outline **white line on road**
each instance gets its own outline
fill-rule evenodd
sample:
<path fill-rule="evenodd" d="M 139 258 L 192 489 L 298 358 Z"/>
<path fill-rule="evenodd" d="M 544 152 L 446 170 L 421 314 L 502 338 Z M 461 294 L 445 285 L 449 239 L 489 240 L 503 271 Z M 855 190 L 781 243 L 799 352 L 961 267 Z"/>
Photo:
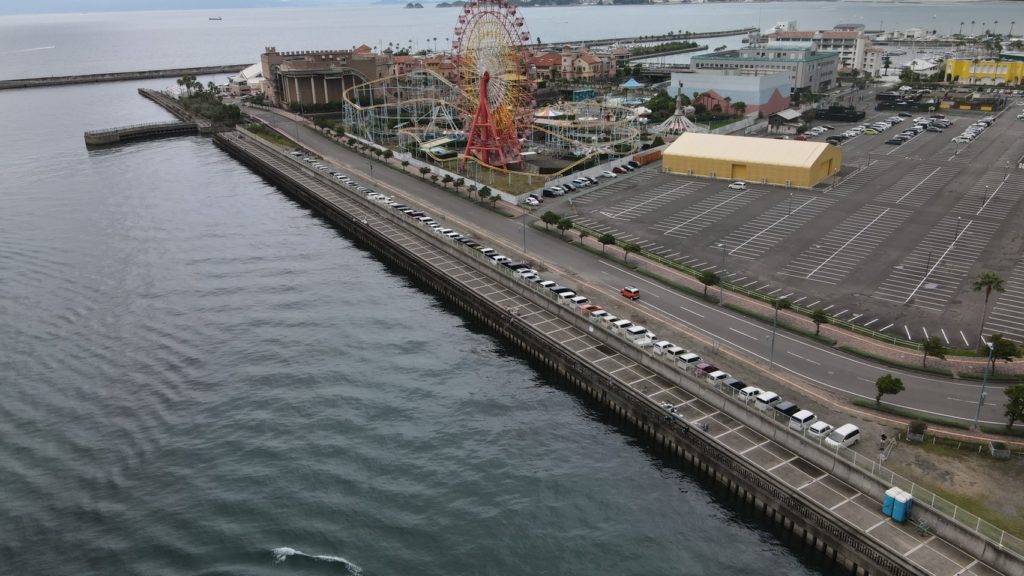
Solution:
<path fill-rule="evenodd" d="M 884 331 L 893 326 L 893 324 L 891 323 L 880 329 L 879 328 L 880 333 L 882 331 Z"/>
<path fill-rule="evenodd" d="M 904 305 L 911 299 L 925 282 L 930 274 L 936 269 L 952 249 L 956 243 L 970 227 L 973 223 L 973 219 L 968 221 L 963 228 L 937 260 L 905 300 Z"/>
<path fill-rule="evenodd" d="M 944 339 L 947 345 L 950 344 L 949 338 L 948 337 L 945 332 L 943 328 L 940 328 L 940 332 L 941 332 Z"/>
<path fill-rule="evenodd" d="M 865 328 L 869 326 L 878 320 L 878 318 L 875 318 L 864 324 Z"/>
<path fill-rule="evenodd" d="M 953 397 L 948 397 L 945 399 L 950 400 L 957 401 L 972 404 L 977 404 L 978 400 L 966 400 Z"/>
<path fill-rule="evenodd" d="M 688 224 L 693 221 L 698 219 L 707 214 L 724 205 L 745 195 L 748 191 L 746 190 L 733 196 L 706 210 L 671 228 L 663 233 L 664 235 L 668 235 L 675 230 Z"/>
<path fill-rule="evenodd" d="M 922 329 L 926 339 L 929 339 L 930 337 L 926 328 L 927 327 L 922 326 Z"/>
<path fill-rule="evenodd" d="M 966 337 L 962 331 L 959 331 L 962 338 L 965 344 L 965 346 L 969 348 L 970 346 L 968 341 Z"/>
<path fill-rule="evenodd" d="M 731 327 L 730 326 L 730 330 L 748 338 L 755 340 L 757 340 L 757 338 Z"/>
<path fill-rule="evenodd" d="M 786 219 L 792 216 L 793 211 L 790 211 L 790 213 L 780 218 L 729 252 L 730 256 L 737 250 L 744 246 Z M 816 199 L 816 197 L 811 197 L 811 198 L 796 208 L 796 212 Z"/>
<path fill-rule="evenodd" d="M 807 358 L 794 353 L 790 351 L 787 351 L 787 354 L 789 354 L 800 359 L 815 365 L 819 365 L 820 367 L 820 363 L 816 361 L 811 360 Z"/>
<path fill-rule="evenodd" d="M 910 340 L 912 340 L 913 339 L 910 332 L 909 328 L 906 324 L 904 327 L 907 335 L 907 339 Z"/>
<path fill-rule="evenodd" d="M 919 187 L 924 184 L 927 180 L 941 169 L 941 167 L 937 167 L 935 170 L 925 177 L 917 184 L 902 196 L 893 203 L 898 204 L 900 202 Z"/>

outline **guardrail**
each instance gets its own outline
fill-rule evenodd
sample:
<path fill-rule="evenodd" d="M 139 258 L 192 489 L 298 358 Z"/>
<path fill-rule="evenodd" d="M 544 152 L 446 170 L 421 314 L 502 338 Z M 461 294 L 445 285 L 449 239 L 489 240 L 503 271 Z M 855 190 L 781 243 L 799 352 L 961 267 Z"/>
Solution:
<path fill-rule="evenodd" d="M 921 350 L 921 343 L 895 336 L 887 335 L 875 330 L 843 320 L 828 315 L 828 323 L 875 339 L 914 350 Z M 686 274 L 699 280 L 702 272 L 698 270 L 660 256 L 652 252 L 641 249 L 638 254 L 658 263 Z M 766 302 L 774 304 L 777 299 L 767 294 L 745 288 L 726 281 L 720 280 L 724 289 Z M 574 229 L 583 231 L 596 239 L 603 235 L 599 231 L 573 222 Z M 790 303 L 789 309 L 808 316 L 812 313 L 812 309 Z M 621 248 L 625 245 L 617 240 L 614 244 Z"/>

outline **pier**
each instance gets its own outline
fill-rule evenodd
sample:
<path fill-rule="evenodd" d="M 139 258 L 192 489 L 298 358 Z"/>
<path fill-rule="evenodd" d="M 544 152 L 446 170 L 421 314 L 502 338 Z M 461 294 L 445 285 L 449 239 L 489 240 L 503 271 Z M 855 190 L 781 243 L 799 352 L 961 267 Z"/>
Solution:
<path fill-rule="evenodd" d="M 251 65 L 250 64 L 235 64 L 137 71 L 61 76 L 0 80 L 0 90 L 79 84 L 122 81 L 160 78 L 173 78 L 188 75 L 205 75 L 221 73 L 236 73 Z"/>
<path fill-rule="evenodd" d="M 881 496 L 891 479 L 873 476 L 875 462 L 851 450 L 829 451 L 773 420 L 771 416 L 731 399 L 726 393 L 666 357 L 652 354 L 555 300 L 552 293 L 520 280 L 473 249 L 430 231 L 404 215 L 355 192 L 276 147 L 243 131 L 215 135 L 215 144 L 326 218 L 366 247 L 395 264 L 529 354 L 628 425 L 637 428 L 659 448 L 682 459 L 692 469 L 725 487 L 733 501 L 770 519 L 789 538 L 852 574 L 935 575 L 1024 573 L 1024 559 L 1019 553 L 952 520 L 925 502 L 915 503 L 914 526 L 895 523 L 881 512 Z M 364 183 L 411 205 L 420 200 L 414 193 L 374 185 L 364 178 Z M 455 225 L 461 232 L 484 238 L 488 235 L 468 223 Z M 502 245 L 503 253 L 528 261 L 532 255 Z M 678 410 L 669 412 L 661 406 L 666 399 Z"/>
<path fill-rule="evenodd" d="M 193 122 L 175 122 L 166 122 L 146 123 L 95 131 L 85 132 L 84 137 L 87 146 L 96 146 L 111 145 L 129 141 L 137 140 L 199 134 L 199 127 Z"/>

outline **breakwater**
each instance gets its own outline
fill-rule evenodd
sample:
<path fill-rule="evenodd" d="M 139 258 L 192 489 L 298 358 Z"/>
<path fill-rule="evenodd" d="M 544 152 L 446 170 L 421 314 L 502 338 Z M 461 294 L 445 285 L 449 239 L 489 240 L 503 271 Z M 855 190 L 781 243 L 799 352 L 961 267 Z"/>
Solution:
<path fill-rule="evenodd" d="M 406 216 L 340 186 L 336 180 L 315 171 L 264 142 L 239 132 L 216 136 L 217 145 L 416 278 L 530 354 L 663 447 L 724 486 L 740 504 L 751 507 L 779 524 L 787 533 L 856 574 L 955 574 L 968 564 L 984 569 L 982 562 L 1007 574 L 1020 572 L 1021 559 L 936 514 L 919 502 L 914 518 L 929 527 L 920 533 L 887 520 L 878 509 L 885 484 L 862 472 L 846 455 L 826 450 L 774 421 L 772 413 L 753 410 L 669 359 L 655 355 L 554 300 L 553 293 L 513 278 L 510 272 L 474 251 L 410 221 Z M 952 548 L 966 563 L 936 571 L 930 570 Z M 667 412 L 659 402 L 669 399 L 679 411 Z"/>
<path fill-rule="evenodd" d="M 205 75 L 221 73 L 237 73 L 251 64 L 230 64 L 225 65 L 149 70 L 61 76 L 0 80 L 0 90 L 91 83 L 124 81 L 145 79 L 178 77 L 186 75 Z"/>
<path fill-rule="evenodd" d="M 718 31 L 670 33 L 659 35 L 650 35 L 623 37 L 617 37 L 600 39 L 576 41 L 567 41 L 535 44 L 530 46 L 545 49 L 557 48 L 567 45 L 580 45 L 592 47 L 622 44 L 656 43 L 685 40 L 733 36 L 752 33 L 760 31 L 756 26 L 743 28 Z"/>
<path fill-rule="evenodd" d="M 147 123 L 94 131 L 85 132 L 84 136 L 85 142 L 88 146 L 100 146 L 117 144 L 128 141 L 195 134 L 199 133 L 197 125 L 193 122 L 162 122 L 158 123 Z"/>

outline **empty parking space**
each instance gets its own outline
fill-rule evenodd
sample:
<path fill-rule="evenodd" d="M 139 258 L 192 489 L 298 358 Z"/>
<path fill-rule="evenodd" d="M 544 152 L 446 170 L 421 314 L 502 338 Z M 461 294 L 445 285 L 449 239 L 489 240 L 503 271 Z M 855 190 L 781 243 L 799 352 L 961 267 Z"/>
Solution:
<path fill-rule="evenodd" d="M 865 186 L 879 177 L 895 165 L 895 161 L 875 159 L 843 180 L 836 186 L 828 190 L 828 194 L 834 196 L 844 197 L 853 192 L 862 190 Z"/>
<path fill-rule="evenodd" d="M 803 225 L 817 217 L 836 201 L 832 198 L 802 193 L 791 193 L 785 200 L 776 204 L 760 215 L 725 237 L 720 243 L 724 245 L 728 255 L 744 258 L 757 258 L 772 249 Z"/>
<path fill-rule="evenodd" d="M 707 184 L 696 182 L 669 182 L 642 192 L 635 192 L 626 199 L 609 207 L 599 211 L 600 215 L 608 219 L 628 221 L 658 209 L 676 200 L 683 198 L 691 192 L 704 188 Z"/>
<path fill-rule="evenodd" d="M 922 165 L 913 169 L 905 176 L 883 193 L 876 197 L 875 201 L 896 204 L 902 206 L 919 207 L 925 204 L 937 191 L 941 189 L 948 180 L 955 175 L 955 169 L 926 165 Z"/>
<path fill-rule="evenodd" d="M 829 284 L 837 284 L 864 262 L 866 258 L 911 216 L 912 212 L 902 209 L 869 205 L 863 207 L 834 228 L 831 232 L 807 249 L 786 266 L 782 274 Z"/>
<path fill-rule="evenodd" d="M 994 293 L 993 295 L 996 299 L 985 325 L 984 332 L 988 335 L 999 333 L 1018 342 L 1024 342 L 1024 258 L 1021 258 L 1006 281 L 1004 294 Z"/>
<path fill-rule="evenodd" d="M 998 171 L 990 170 L 973 183 L 971 187 L 954 207 L 952 212 L 956 214 L 971 217 L 977 216 L 1004 219 L 1012 215 L 1024 191 L 1024 179 L 1005 179 L 1005 171 Z"/>
<path fill-rule="evenodd" d="M 728 190 L 720 191 L 686 208 L 680 212 L 650 227 L 652 230 L 660 232 L 664 235 L 679 238 L 687 238 L 721 221 L 734 212 L 753 201 L 762 197 L 767 191 L 749 189 L 747 190 Z"/>
<path fill-rule="evenodd" d="M 939 312 L 943 311 L 950 298 L 955 294 L 997 229 L 997 225 L 977 219 L 968 220 L 957 217 L 948 216 L 941 219 L 918 245 L 891 271 L 889 275 L 875 291 L 872 297 L 903 305 L 907 304 Z"/>
<path fill-rule="evenodd" d="M 659 174 L 649 168 L 637 174 L 633 174 L 623 177 L 596 189 L 588 191 L 584 194 L 572 197 L 571 202 L 575 205 L 586 205 L 618 193 L 637 188 Z"/>

